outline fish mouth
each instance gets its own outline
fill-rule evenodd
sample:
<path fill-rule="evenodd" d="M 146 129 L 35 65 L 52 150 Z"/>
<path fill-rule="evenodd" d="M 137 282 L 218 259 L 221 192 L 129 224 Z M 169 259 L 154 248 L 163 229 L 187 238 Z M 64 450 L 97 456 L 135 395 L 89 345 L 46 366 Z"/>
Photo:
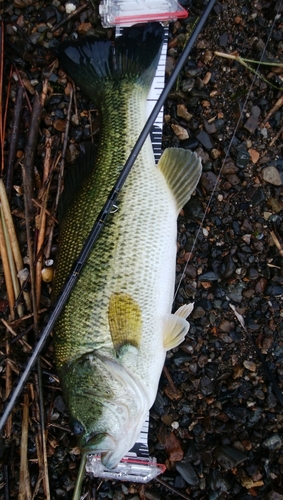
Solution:
<path fill-rule="evenodd" d="M 80 448 L 81 452 L 89 454 L 94 453 L 103 453 L 112 452 L 115 448 L 115 443 L 113 439 L 109 434 L 105 433 L 92 434 L 88 439 L 84 436 L 83 440 L 80 444 Z"/>
<path fill-rule="evenodd" d="M 119 462 L 124 455 L 123 453 L 120 457 L 119 450 L 117 444 L 113 438 L 109 434 L 105 433 L 100 433 L 94 435 L 90 437 L 86 443 L 82 446 L 80 446 L 81 453 L 94 454 L 100 454 L 102 464 L 108 469 L 115 469 L 118 465 Z"/>

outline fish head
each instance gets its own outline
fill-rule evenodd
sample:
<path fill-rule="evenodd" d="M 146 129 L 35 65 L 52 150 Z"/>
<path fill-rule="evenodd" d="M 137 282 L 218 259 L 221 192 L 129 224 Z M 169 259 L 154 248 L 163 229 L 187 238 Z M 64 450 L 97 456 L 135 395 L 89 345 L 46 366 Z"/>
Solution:
<path fill-rule="evenodd" d="M 100 453 L 103 465 L 110 469 L 115 468 L 119 462 L 134 445 L 138 438 L 141 429 L 145 421 L 151 405 L 149 401 L 144 382 L 122 365 L 116 359 L 93 353 L 82 356 L 64 369 L 61 374 L 61 384 L 70 413 L 70 421 L 71 427 L 78 440 L 78 446 L 82 453 L 93 454 Z"/>

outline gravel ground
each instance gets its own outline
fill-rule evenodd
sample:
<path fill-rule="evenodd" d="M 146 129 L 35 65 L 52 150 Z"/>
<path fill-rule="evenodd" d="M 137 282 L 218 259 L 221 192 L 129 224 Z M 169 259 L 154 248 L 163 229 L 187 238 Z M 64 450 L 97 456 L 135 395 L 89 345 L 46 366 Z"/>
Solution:
<path fill-rule="evenodd" d="M 145 500 L 174 499 L 241 500 L 256 499 L 283 500 L 283 414 L 282 410 L 283 362 L 282 322 L 283 318 L 283 241 L 282 218 L 283 201 L 282 108 L 283 100 L 281 92 L 283 69 L 273 64 L 282 62 L 283 42 L 282 2 L 267 1 L 227 0 L 216 4 L 165 106 L 163 147 L 176 146 L 195 150 L 203 159 L 203 173 L 196 194 L 182 211 L 179 222 L 175 309 L 184 303 L 195 301 L 190 331 L 183 345 L 168 353 L 156 401 L 151 412 L 149 439 L 150 453 L 168 468 L 161 478 L 146 485 L 105 481 L 86 477 L 82 491 L 86 499 Z M 6 50 L 4 88 L 10 83 L 10 97 L 7 116 L 5 151 L 7 156 L 13 140 L 12 127 L 15 105 L 17 80 L 23 81 L 26 91 L 22 106 L 19 134 L 15 149 L 11 203 L 24 262 L 28 265 L 26 221 L 30 215 L 31 238 L 38 241 L 41 225 L 38 205 L 31 205 L 30 211 L 24 213 L 23 180 L 21 166 L 29 152 L 27 146 L 31 112 L 54 58 L 50 50 L 67 36 L 94 34 L 101 37 L 112 37 L 112 31 L 102 29 L 90 5 L 78 2 L 81 12 L 59 26 L 67 17 L 64 1 L 15 0 L 1 5 L 6 34 L 5 43 Z M 70 128 L 64 142 L 72 86 L 55 62 L 46 87 L 47 97 L 41 113 L 35 152 L 35 189 L 25 196 L 45 202 L 39 187 L 46 186 L 44 160 L 50 151 L 54 169 L 46 207 L 53 214 L 59 178 L 60 153 L 66 145 L 66 159 L 71 162 L 76 157 L 80 143 L 92 137 L 96 142 L 99 134 L 99 116 L 91 103 L 77 90 L 70 111 Z M 30 377 L 28 387 L 13 411 L 13 426 L 7 429 L 0 445 L 1 468 L 0 499 L 49 499 L 43 478 L 46 474 L 41 448 L 38 375 L 34 373 Z M 45 436 L 51 499 L 71 499 L 79 465 L 79 457 L 74 438 L 69 429 L 67 415 L 53 362 L 51 342 L 44 352 L 42 362 L 44 406 L 47 429 Z M 22 340 L 10 344 L 12 334 L 5 343 L 6 328 L 3 323 L 0 359 L 3 399 L 9 385 L 25 362 L 28 348 Z M 194 21 L 203 9 L 203 1 L 185 3 L 191 14 L 188 19 L 171 23 L 166 72 L 170 74 L 183 48 Z M 28 449 L 27 456 L 29 472 L 23 494 L 19 493 L 22 422 L 29 421 Z M 52 262 L 50 267 L 45 262 L 39 308 L 39 327 L 50 305 Z M 33 320 L 29 318 L 9 324 L 17 335 L 25 335 L 24 342 L 34 343 Z M 46 240 L 53 226 L 54 233 L 43 258 L 53 260 L 56 253 L 57 230 L 49 217 L 45 231 Z M 4 278 L 1 272 L 1 318 L 10 321 Z M 260 68 L 261 77 L 253 72 L 257 64 L 248 63 L 251 68 L 245 67 L 237 57 L 272 63 Z M 216 55 L 215 51 L 236 56 L 232 60 Z M 29 407 L 29 413 L 24 417 L 22 409 Z"/>

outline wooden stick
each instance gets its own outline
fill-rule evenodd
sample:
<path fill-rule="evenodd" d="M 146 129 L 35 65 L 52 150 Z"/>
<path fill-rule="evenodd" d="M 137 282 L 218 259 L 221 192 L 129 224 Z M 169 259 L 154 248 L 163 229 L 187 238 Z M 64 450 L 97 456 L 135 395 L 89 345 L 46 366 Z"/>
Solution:
<path fill-rule="evenodd" d="M 42 105 L 39 98 L 37 92 L 34 96 L 34 99 L 32 112 L 27 143 L 25 149 L 25 153 L 23 169 L 23 180 L 25 196 L 25 199 L 27 207 L 27 216 L 26 223 L 28 227 L 30 218 L 33 213 L 32 197 L 33 199 L 33 175 L 34 163 L 37 141 L 39 129 L 39 125 L 41 117 Z M 30 260 L 32 257 L 30 254 Z"/>
<path fill-rule="evenodd" d="M 279 130 L 276 134 L 271 141 L 269 145 L 269 147 L 272 147 L 280 136 L 282 134 L 283 130 L 283 125 L 282 125 Z"/>
<path fill-rule="evenodd" d="M 64 19 L 59 23 L 56 25 L 51 29 L 51 33 L 55 32 L 57 30 L 71 19 L 81 12 L 86 9 L 89 5 L 88 3 L 85 3 L 72 12 Z"/>
<path fill-rule="evenodd" d="M 62 190 L 64 173 L 65 163 L 66 152 L 68 139 L 70 126 L 71 115 L 74 92 L 73 87 L 70 93 L 68 110 L 66 123 L 66 127 L 64 137 L 60 166 L 59 177 L 56 196 L 54 210 L 54 215 L 56 215 L 58 207 L 60 195 Z M 46 252 L 46 258 L 49 258 L 50 253 L 54 230 L 54 226 L 52 226 L 50 230 L 48 242 Z"/>
<path fill-rule="evenodd" d="M 24 396 L 23 408 L 22 427 L 21 446 L 20 453 L 20 470 L 19 489 L 18 500 L 31 500 L 30 482 L 29 478 L 28 459 L 27 455 L 28 445 L 28 428 L 29 406 L 29 397 L 28 393 L 25 393 Z"/>
<path fill-rule="evenodd" d="M 269 121 L 270 117 L 283 105 L 283 94 L 277 101 L 273 107 L 270 110 L 260 125 L 260 128 L 263 128 L 265 124 Z"/>
<path fill-rule="evenodd" d="M 45 212 L 49 191 L 50 182 L 49 181 L 47 187 L 42 197 L 42 207 L 40 212 L 39 229 L 37 244 L 36 255 L 38 255 L 36 266 L 35 274 L 36 274 L 35 281 L 36 301 L 36 305 L 39 309 L 40 303 L 42 276 L 43 255 L 42 248 L 45 239 L 46 221 L 46 210 Z M 43 186 L 49 177 L 50 166 L 51 162 L 51 152 L 52 140 L 47 137 L 46 140 L 46 150 L 44 163 L 44 167 Z"/>
<path fill-rule="evenodd" d="M 270 231 L 270 234 L 279 252 L 282 257 L 283 255 L 283 250 L 282 246 L 279 241 L 277 237 L 273 231 Z"/>

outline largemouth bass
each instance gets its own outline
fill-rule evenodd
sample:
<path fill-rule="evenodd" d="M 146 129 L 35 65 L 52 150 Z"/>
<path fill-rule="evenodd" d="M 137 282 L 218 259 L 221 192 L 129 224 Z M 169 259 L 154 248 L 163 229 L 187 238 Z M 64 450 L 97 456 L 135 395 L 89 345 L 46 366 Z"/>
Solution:
<path fill-rule="evenodd" d="M 155 399 L 166 352 L 182 342 L 190 327 L 186 319 L 192 307 L 183 305 L 175 314 L 171 314 L 175 277 L 177 217 L 182 206 L 188 201 L 198 182 L 201 172 L 201 161 L 190 151 L 172 148 L 165 150 L 156 168 L 150 140 L 147 139 L 118 198 L 118 211 L 108 216 L 106 225 L 93 249 L 70 298 L 57 324 L 54 335 L 56 360 L 64 397 L 70 412 L 70 422 L 82 453 L 101 453 L 102 463 L 109 468 L 114 468 L 136 441 L 147 414 Z M 163 39 L 163 28 L 157 23 L 129 28 L 114 43 L 96 40 L 90 37 L 74 42 L 66 42 L 57 50 L 60 64 L 102 112 L 102 133 L 96 163 L 68 208 L 60 229 L 59 252 L 54 288 L 55 296 L 59 291 L 92 226 L 108 196 L 146 120 L 146 98 L 157 66 Z"/>

